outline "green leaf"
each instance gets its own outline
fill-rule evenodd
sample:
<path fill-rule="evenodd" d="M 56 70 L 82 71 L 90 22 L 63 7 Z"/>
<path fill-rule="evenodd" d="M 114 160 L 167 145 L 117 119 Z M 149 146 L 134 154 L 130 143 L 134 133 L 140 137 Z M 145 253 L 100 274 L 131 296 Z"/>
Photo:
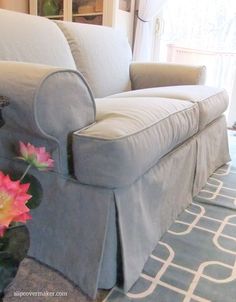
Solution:
<path fill-rule="evenodd" d="M 30 175 L 26 175 L 23 180 L 22 183 L 30 183 L 30 187 L 28 191 L 28 195 L 29 194 L 32 196 L 30 200 L 27 203 L 27 207 L 31 209 L 34 209 L 38 207 L 41 202 L 43 195 L 43 190 L 41 185 L 39 181 L 34 176 Z"/>
<path fill-rule="evenodd" d="M 29 194 L 32 196 L 30 200 L 26 204 L 29 209 L 33 209 L 37 208 L 40 204 L 43 196 L 43 191 L 42 186 L 36 177 L 32 176 L 34 175 L 27 174 L 21 182 L 22 183 L 30 183 L 30 187 L 28 191 L 28 195 Z M 20 173 L 18 170 L 17 172 L 13 172 L 9 173 L 12 180 L 19 180 L 21 177 L 23 173 Z"/>
<path fill-rule="evenodd" d="M 28 228 L 24 225 L 18 225 L 14 226 L 9 227 L 0 241 L 1 244 L 0 249 L 0 296 L 3 295 L 3 291 L 14 278 L 17 272 L 20 262 L 26 257 L 28 250 L 30 242 Z"/>
<path fill-rule="evenodd" d="M 4 289 L 11 283 L 15 276 L 17 272 L 19 264 L 19 262 L 14 259 L 8 252 L 5 252 L 0 254 L 0 296 L 3 295 Z"/>
<path fill-rule="evenodd" d="M 8 245 L 9 241 L 9 240 L 10 239 L 5 236 L 1 237 L 0 238 L 0 252 L 6 249 Z"/>
<path fill-rule="evenodd" d="M 29 236 L 29 232 L 26 226 L 26 225 L 21 224 L 23 225 L 18 226 L 14 226 L 7 229 L 5 233 L 4 237 L 7 243 L 4 248 L 0 250 L 1 251 L 7 252 L 18 262 L 22 261 L 26 256 L 29 248 L 30 242 Z"/>

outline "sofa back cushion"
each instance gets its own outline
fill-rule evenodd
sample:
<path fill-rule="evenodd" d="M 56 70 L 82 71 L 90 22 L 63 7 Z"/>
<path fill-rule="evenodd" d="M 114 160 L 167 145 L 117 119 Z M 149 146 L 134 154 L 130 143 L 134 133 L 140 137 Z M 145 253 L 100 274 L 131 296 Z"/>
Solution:
<path fill-rule="evenodd" d="M 45 18 L 0 9 L 0 60 L 27 62 L 49 65 L 67 68 L 76 69 L 75 63 L 68 44 L 63 34 L 55 23 Z"/>
<path fill-rule="evenodd" d="M 129 67 L 132 57 L 132 55 L 128 40 L 123 33 L 108 27 L 68 22 L 60 22 L 56 22 L 66 37 L 71 49 L 77 68 L 84 76 L 88 82 L 96 98 L 97 97 L 104 97 L 116 93 L 123 92 L 129 90 L 130 84 Z"/>

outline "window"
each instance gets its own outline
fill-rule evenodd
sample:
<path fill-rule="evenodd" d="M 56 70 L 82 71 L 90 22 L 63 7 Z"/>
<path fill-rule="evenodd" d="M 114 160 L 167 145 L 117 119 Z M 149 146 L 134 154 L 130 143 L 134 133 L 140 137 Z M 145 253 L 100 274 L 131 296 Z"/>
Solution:
<path fill-rule="evenodd" d="M 190 64 L 203 64 L 207 66 L 207 77 L 206 84 L 226 88 L 233 101 L 232 93 L 236 84 L 236 0 L 167 0 L 166 4 L 163 9 L 162 18 L 158 20 L 162 25 L 162 33 L 156 33 L 156 41 L 155 45 L 158 45 L 158 50 L 156 47 L 156 58 L 160 61 L 165 61 Z M 235 94 L 234 100 L 236 100 Z"/>

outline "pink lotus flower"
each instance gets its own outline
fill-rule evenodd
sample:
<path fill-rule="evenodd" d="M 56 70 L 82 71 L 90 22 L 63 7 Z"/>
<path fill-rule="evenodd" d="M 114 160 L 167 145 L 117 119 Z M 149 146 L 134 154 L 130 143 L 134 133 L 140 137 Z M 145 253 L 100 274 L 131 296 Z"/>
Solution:
<path fill-rule="evenodd" d="M 23 142 L 19 142 L 20 146 L 20 153 L 21 157 L 19 157 L 31 165 L 36 167 L 38 170 L 43 171 L 47 170 L 53 167 L 54 162 L 51 158 L 50 154 L 46 151 L 45 147 L 36 147 L 32 145 L 29 142 L 26 146 Z"/>
<path fill-rule="evenodd" d="M 29 219 L 31 219 L 31 215 L 29 213 L 29 208 L 25 205 L 31 197 L 31 195 L 27 194 L 30 185 L 29 183 L 25 184 L 20 184 L 20 180 L 12 181 L 8 175 L 4 175 L 0 170 L 0 237 L 4 236 L 4 233 L 9 226 L 11 222 L 21 222 L 25 223 Z"/>
<path fill-rule="evenodd" d="M 5 226 L 1 226 L 0 224 L 0 237 L 3 237 L 5 232 L 7 228 Z"/>

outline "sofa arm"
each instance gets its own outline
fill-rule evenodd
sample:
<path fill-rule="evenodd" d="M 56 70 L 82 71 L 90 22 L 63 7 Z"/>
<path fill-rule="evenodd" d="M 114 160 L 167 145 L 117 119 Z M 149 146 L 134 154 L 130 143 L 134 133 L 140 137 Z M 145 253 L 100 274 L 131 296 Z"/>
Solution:
<path fill-rule="evenodd" d="M 5 122 L 3 130 L 7 130 L 13 133 L 20 133 L 20 139 L 24 139 L 24 137 L 38 137 L 56 145 L 60 153 L 58 157 L 61 160 L 67 156 L 68 135 L 77 130 L 87 126 L 95 121 L 95 103 L 90 89 L 81 74 L 76 71 L 36 64 L 15 62 L 0 61 L 0 95 L 4 95 L 10 99 L 10 105 L 4 110 L 3 115 Z M 61 163 L 59 170 L 64 170 L 65 163 Z"/>
<path fill-rule="evenodd" d="M 131 63 L 130 68 L 130 75 L 132 88 L 133 90 L 140 89 L 156 87 L 170 86 L 183 85 L 197 85 L 204 84 L 205 80 L 206 70 L 206 66 L 196 66 L 184 65 L 169 63 Z"/>

